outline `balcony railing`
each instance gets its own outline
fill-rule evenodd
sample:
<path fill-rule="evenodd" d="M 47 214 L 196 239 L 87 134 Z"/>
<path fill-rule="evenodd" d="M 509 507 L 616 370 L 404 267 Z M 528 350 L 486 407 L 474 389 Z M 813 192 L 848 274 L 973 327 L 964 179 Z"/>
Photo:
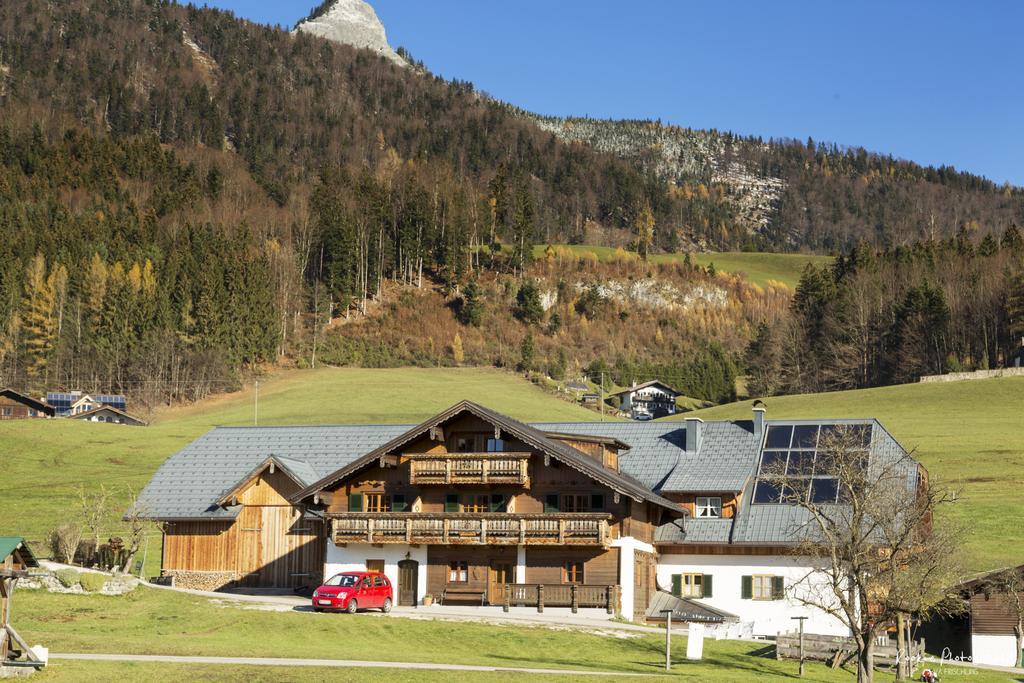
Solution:
<path fill-rule="evenodd" d="M 335 543 L 482 545 L 566 545 L 607 546 L 611 541 L 609 523 L 610 515 L 603 513 L 545 513 L 527 514 L 505 513 L 336 513 L 331 515 L 331 536 Z"/>
<path fill-rule="evenodd" d="M 574 613 L 580 608 L 605 608 L 609 614 L 619 611 L 619 604 L 621 600 L 620 587 L 615 585 L 566 584 L 506 584 L 504 591 L 504 610 L 507 612 L 511 606 L 536 606 L 539 612 L 543 612 L 545 606 L 554 607 L 570 607 Z"/>
<path fill-rule="evenodd" d="M 498 452 L 489 453 L 407 454 L 411 461 L 411 483 L 415 485 L 436 484 L 508 484 L 525 485 L 528 480 L 528 466 L 530 452 Z"/>

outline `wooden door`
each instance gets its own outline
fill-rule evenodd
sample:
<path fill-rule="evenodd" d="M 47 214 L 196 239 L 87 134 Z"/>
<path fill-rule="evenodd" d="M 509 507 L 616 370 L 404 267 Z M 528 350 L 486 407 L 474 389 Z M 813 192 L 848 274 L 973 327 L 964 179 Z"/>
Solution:
<path fill-rule="evenodd" d="M 398 604 L 402 606 L 415 606 L 418 592 L 418 562 L 414 560 L 403 560 L 398 563 L 399 571 L 398 600 Z"/>
<path fill-rule="evenodd" d="M 253 587 L 260 585 L 260 572 L 263 562 L 263 518 L 261 508 L 244 505 L 235 523 L 238 527 L 237 563 L 238 571 L 241 575 L 239 582 L 242 586 Z"/>
<path fill-rule="evenodd" d="M 505 562 L 491 562 L 488 575 L 488 600 L 490 604 L 495 605 L 504 604 L 506 587 L 508 583 L 512 583 L 513 571 L 512 564 Z"/>
<path fill-rule="evenodd" d="M 634 563 L 634 621 L 641 621 L 645 619 L 651 596 L 656 584 L 656 559 L 653 554 L 635 550 Z"/>
<path fill-rule="evenodd" d="M 371 572 L 379 572 L 383 573 L 385 566 L 385 561 L 382 559 L 367 559 L 365 565 L 366 563 L 366 571 Z"/>

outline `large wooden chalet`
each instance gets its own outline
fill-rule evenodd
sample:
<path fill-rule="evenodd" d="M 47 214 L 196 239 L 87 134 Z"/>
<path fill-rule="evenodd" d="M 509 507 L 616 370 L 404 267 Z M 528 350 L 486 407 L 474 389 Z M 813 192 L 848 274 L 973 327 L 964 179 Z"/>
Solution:
<path fill-rule="evenodd" d="M 614 422 L 525 424 L 470 402 L 462 402 L 419 425 L 351 425 L 295 427 L 226 427 L 214 429 L 166 461 L 140 496 L 141 513 L 164 524 L 162 573 L 184 587 L 310 587 L 339 571 L 384 570 L 397 588 L 398 605 L 417 605 L 427 593 L 442 603 L 598 607 L 636 619 L 654 618 L 661 609 L 674 609 L 680 617 L 744 623 L 748 633 L 773 635 L 793 627 L 789 616 L 806 610 L 793 593 L 812 569 L 788 552 L 803 521 L 797 509 L 773 498 L 757 479 L 761 460 L 794 451 L 812 459 L 818 434 L 830 428 L 827 421 L 767 421 L 761 408 L 747 421 Z M 873 457 L 896 457 L 908 460 L 908 486 L 916 486 L 917 466 L 875 420 L 858 420 Z M 834 618 L 812 614 L 815 632 L 842 634 Z M 821 479 L 813 490 L 828 492 L 830 481 Z"/>

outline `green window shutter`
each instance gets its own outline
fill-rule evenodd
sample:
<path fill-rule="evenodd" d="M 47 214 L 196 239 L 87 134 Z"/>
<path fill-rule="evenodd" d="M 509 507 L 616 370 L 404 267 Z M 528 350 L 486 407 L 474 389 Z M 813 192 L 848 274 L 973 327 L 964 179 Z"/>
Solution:
<path fill-rule="evenodd" d="M 741 576 L 741 599 L 752 599 L 753 595 L 753 587 L 752 576 Z"/>
<path fill-rule="evenodd" d="M 544 501 L 544 512 L 559 512 L 559 498 L 558 494 L 546 494 Z"/>
<path fill-rule="evenodd" d="M 604 495 L 600 493 L 596 493 L 591 495 L 591 511 L 603 511 L 605 507 L 604 499 Z"/>
<path fill-rule="evenodd" d="M 772 576 L 772 600 L 779 600 L 784 599 L 784 593 L 785 589 L 784 584 L 784 577 L 780 576 Z"/>
<path fill-rule="evenodd" d="M 702 577 L 702 598 L 710 598 L 713 596 L 712 589 L 713 591 L 712 575 L 704 574 Z"/>
<path fill-rule="evenodd" d="M 392 497 L 392 505 L 391 510 L 394 512 L 405 512 L 407 509 L 406 498 L 404 494 L 394 494 Z"/>
<path fill-rule="evenodd" d="M 490 497 L 490 501 L 489 508 L 490 512 L 503 512 L 507 511 L 506 497 L 501 494 L 492 494 Z"/>
<path fill-rule="evenodd" d="M 445 498 L 445 512 L 459 512 L 459 498 L 458 494 L 447 494 Z"/>
<path fill-rule="evenodd" d="M 348 512 L 363 512 L 363 493 L 350 493 L 348 499 Z"/>
<path fill-rule="evenodd" d="M 672 584 L 672 595 L 677 597 L 681 597 L 682 589 L 682 576 L 679 574 L 674 574 L 671 576 Z"/>

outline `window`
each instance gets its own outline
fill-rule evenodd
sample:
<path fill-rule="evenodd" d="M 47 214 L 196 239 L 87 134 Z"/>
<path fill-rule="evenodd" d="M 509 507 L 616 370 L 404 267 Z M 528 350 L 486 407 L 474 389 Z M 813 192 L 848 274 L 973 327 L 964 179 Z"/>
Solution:
<path fill-rule="evenodd" d="M 742 599 L 765 600 L 780 600 L 784 598 L 784 577 L 768 575 L 742 576 L 742 586 L 741 595 Z"/>
<path fill-rule="evenodd" d="M 388 498 L 382 493 L 365 493 L 366 503 L 366 512 L 388 512 Z"/>
<path fill-rule="evenodd" d="M 491 494 L 489 512 L 508 512 L 508 500 L 506 496 L 502 494 Z"/>
<path fill-rule="evenodd" d="M 564 562 L 563 573 L 563 583 L 576 583 L 580 584 L 584 583 L 584 562 L 581 560 L 568 560 Z"/>
<path fill-rule="evenodd" d="M 672 594 L 678 597 L 694 597 L 698 598 L 711 597 L 711 576 L 702 574 L 691 573 L 672 575 Z"/>
<path fill-rule="evenodd" d="M 466 500 L 462 507 L 462 512 L 474 512 L 476 513 L 489 511 L 490 507 L 489 495 L 486 494 L 467 495 Z"/>
<path fill-rule="evenodd" d="M 488 453 L 499 452 L 504 452 L 505 448 L 505 443 L 503 439 L 487 438 L 486 450 Z"/>
<path fill-rule="evenodd" d="M 544 498 L 544 512 L 547 513 L 560 511 L 558 494 L 547 494 Z"/>
<path fill-rule="evenodd" d="M 721 497 L 696 497 L 695 516 L 699 518 L 718 518 L 722 516 L 722 501 Z"/>
<path fill-rule="evenodd" d="M 463 583 L 468 582 L 468 561 L 451 561 L 449 564 L 449 572 L 448 583 Z"/>
<path fill-rule="evenodd" d="M 566 512 L 586 512 L 588 508 L 589 498 L 589 494 L 562 494 L 561 511 Z"/>
<path fill-rule="evenodd" d="M 348 499 L 348 512 L 364 512 L 363 503 L 363 493 L 350 493 Z"/>
<path fill-rule="evenodd" d="M 455 452 L 464 453 L 470 453 L 476 451 L 476 441 L 474 436 L 460 436 L 455 438 Z"/>
<path fill-rule="evenodd" d="M 460 510 L 459 498 L 458 494 L 451 493 L 445 495 L 445 512 L 459 512 Z"/>
<path fill-rule="evenodd" d="M 6 407 L 2 408 L 2 416 L 5 417 L 9 417 L 13 416 L 13 408 L 9 407 Z"/>
<path fill-rule="evenodd" d="M 591 494 L 591 500 L 590 511 L 603 511 L 605 508 L 604 495 L 599 493 Z"/>
<path fill-rule="evenodd" d="M 385 580 L 383 576 L 378 575 L 374 577 L 374 586 L 378 587 L 382 587 L 387 585 Z"/>
<path fill-rule="evenodd" d="M 403 494 L 395 494 L 391 496 L 391 510 L 395 512 L 405 512 L 408 508 L 405 495 Z"/>

